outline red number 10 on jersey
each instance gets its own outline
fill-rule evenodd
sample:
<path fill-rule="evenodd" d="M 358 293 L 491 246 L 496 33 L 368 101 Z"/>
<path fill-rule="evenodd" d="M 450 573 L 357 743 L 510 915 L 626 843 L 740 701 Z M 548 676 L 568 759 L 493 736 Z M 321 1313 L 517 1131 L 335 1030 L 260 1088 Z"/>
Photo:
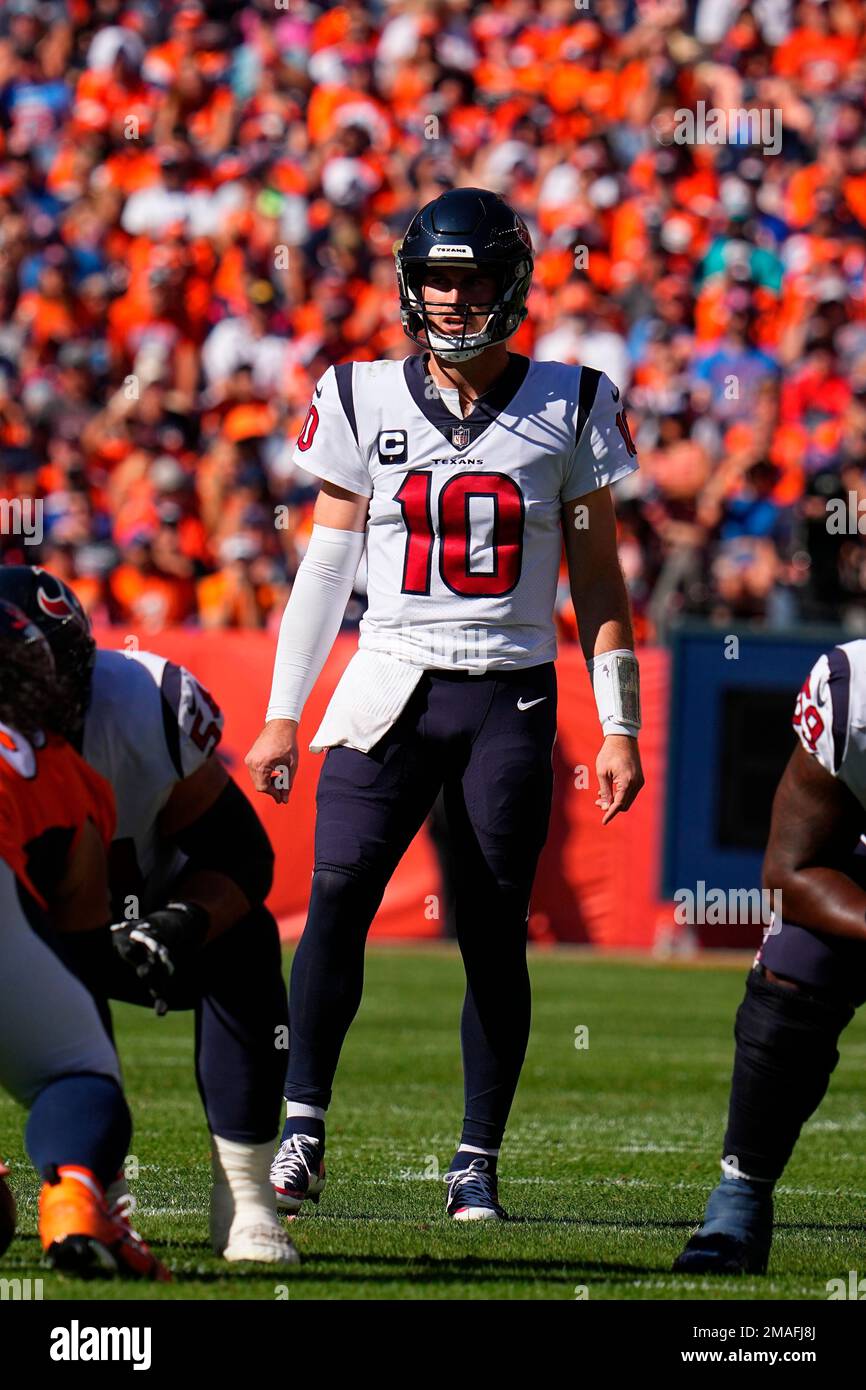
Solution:
<path fill-rule="evenodd" d="M 465 473 L 452 476 L 441 490 L 438 501 L 439 567 L 443 581 L 454 593 L 469 597 L 497 597 L 512 591 L 519 580 L 522 562 L 525 507 L 522 492 L 512 478 L 500 473 L 486 472 L 475 474 Z M 432 473 L 416 469 L 408 473 L 395 496 L 401 507 L 408 535 L 404 560 L 401 591 L 405 593 L 430 594 L 434 534 L 431 502 L 432 490 Z M 494 511 L 491 570 L 482 573 L 470 571 L 470 500 L 478 498 L 493 498 Z"/>

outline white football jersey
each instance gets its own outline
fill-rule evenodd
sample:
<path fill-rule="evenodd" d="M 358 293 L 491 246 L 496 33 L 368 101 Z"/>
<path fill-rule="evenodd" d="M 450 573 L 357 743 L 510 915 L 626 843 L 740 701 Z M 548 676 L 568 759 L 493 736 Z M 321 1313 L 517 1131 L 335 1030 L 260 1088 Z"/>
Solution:
<path fill-rule="evenodd" d="M 142 913 L 164 904 L 169 885 L 185 861 L 185 855 L 172 847 L 160 847 L 155 821 L 177 782 L 195 772 L 217 747 L 222 735 L 223 715 L 211 696 L 187 670 L 152 653 L 98 650 L 93 675 L 91 702 L 86 715 L 82 753 L 86 761 L 107 779 L 115 792 L 117 823 L 110 856 L 111 887 L 114 899 L 139 898 Z"/>
<path fill-rule="evenodd" d="M 329 368 L 318 383 L 292 459 L 297 467 L 370 499 L 366 549 L 368 606 L 360 625 L 358 649 L 383 653 L 422 668 L 494 669 L 532 666 L 553 660 L 557 653 L 554 612 L 562 543 L 562 506 L 631 473 L 638 466 L 621 397 L 607 376 L 592 368 L 536 361 L 511 353 L 509 367 L 464 419 L 452 415 L 427 372 L 424 353 L 399 361 L 354 362 Z"/>
<path fill-rule="evenodd" d="M 792 724 L 803 746 L 829 773 L 843 782 L 866 809 L 866 639 L 858 639 L 834 647 L 815 662 L 797 698 Z"/>

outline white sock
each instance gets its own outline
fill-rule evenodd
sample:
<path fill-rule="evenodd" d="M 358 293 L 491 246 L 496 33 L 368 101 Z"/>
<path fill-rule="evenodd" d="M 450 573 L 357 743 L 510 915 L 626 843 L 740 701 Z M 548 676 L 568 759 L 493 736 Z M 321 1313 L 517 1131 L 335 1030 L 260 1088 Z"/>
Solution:
<path fill-rule="evenodd" d="M 269 1177 L 270 1164 L 273 1156 L 273 1140 L 259 1144 L 241 1143 L 212 1134 L 212 1168 L 214 1185 L 226 1185 L 231 1195 L 235 1216 L 247 1214 L 261 1219 L 263 1209 L 276 1215 L 276 1205 Z"/>
<path fill-rule="evenodd" d="M 324 1122 L 326 1115 L 325 1109 L 319 1107 L 287 1100 L 286 1101 L 286 1118 L 313 1118 Z"/>
<path fill-rule="evenodd" d="M 474 1146 L 461 1142 L 458 1146 L 458 1152 L 466 1152 L 491 1157 L 498 1157 L 501 1149 L 489 1149 Z"/>

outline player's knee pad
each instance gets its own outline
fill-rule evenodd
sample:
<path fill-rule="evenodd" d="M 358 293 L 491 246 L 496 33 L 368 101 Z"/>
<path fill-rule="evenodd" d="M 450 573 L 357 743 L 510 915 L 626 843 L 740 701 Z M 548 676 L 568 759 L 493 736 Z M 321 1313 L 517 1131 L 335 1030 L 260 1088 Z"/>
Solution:
<path fill-rule="evenodd" d="M 728 1130 L 725 1139 L 726 1156 L 733 1158 L 743 1172 L 772 1181 L 780 1175 L 803 1125 L 822 1100 L 839 1057 L 837 1045 L 840 1034 L 853 1017 L 854 1009 L 844 1000 L 774 983 L 753 970 L 747 980 L 745 996 L 737 1013 L 735 1027 L 736 1046 Z"/>
<path fill-rule="evenodd" d="M 327 865 L 316 866 L 313 874 L 309 910 L 305 932 L 318 936 L 332 932 L 342 934 L 349 930 L 365 937 L 383 896 L 385 885 L 379 878 L 361 869 Z"/>
<path fill-rule="evenodd" d="M 854 1008 L 841 998 L 771 981 L 754 969 L 747 979 L 745 996 L 738 1012 L 735 1031 L 738 1047 L 771 1057 L 781 1067 L 796 1067 L 801 1075 L 812 1070 L 829 1075 L 836 1066 L 839 1056 L 836 1044 L 841 1033 L 853 1017 Z"/>

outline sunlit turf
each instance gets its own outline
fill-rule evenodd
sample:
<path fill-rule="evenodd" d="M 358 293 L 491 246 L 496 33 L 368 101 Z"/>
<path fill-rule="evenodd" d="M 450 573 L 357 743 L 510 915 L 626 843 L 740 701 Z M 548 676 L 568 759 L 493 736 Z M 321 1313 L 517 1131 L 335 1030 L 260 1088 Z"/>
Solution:
<path fill-rule="evenodd" d="M 768 1277 L 731 1280 L 673 1277 L 669 1265 L 698 1220 L 717 1171 L 732 1057 L 732 1026 L 746 971 L 746 959 L 705 967 L 612 960 L 573 951 L 533 954 L 534 1020 L 529 1051 L 500 1165 L 502 1199 L 513 1221 L 462 1225 L 446 1220 L 441 1179 L 460 1129 L 462 1090 L 458 1029 L 463 980 L 459 957 L 450 949 L 370 950 L 364 1004 L 344 1050 L 328 1127 L 328 1184 L 320 1205 L 291 1224 L 303 1266 L 287 1273 L 227 1265 L 211 1253 L 207 1232 L 209 1178 L 208 1137 L 193 1077 L 191 1015 L 157 1018 L 143 1009 L 115 1006 L 117 1033 L 136 1129 L 132 1147 L 139 1165 L 137 1226 L 175 1273 L 172 1285 L 70 1281 L 42 1269 L 35 1229 L 36 1184 L 22 1150 L 22 1112 L 0 1096 L 0 1155 L 12 1161 L 20 1232 L 0 1264 L 0 1278 L 43 1278 L 43 1298 L 334 1299 L 827 1299 L 827 1281 L 866 1267 L 866 1113 L 863 1106 L 866 1027 L 858 1016 L 842 1039 L 842 1057 L 826 1100 L 807 1128 L 777 1194 L 777 1230 Z"/>

